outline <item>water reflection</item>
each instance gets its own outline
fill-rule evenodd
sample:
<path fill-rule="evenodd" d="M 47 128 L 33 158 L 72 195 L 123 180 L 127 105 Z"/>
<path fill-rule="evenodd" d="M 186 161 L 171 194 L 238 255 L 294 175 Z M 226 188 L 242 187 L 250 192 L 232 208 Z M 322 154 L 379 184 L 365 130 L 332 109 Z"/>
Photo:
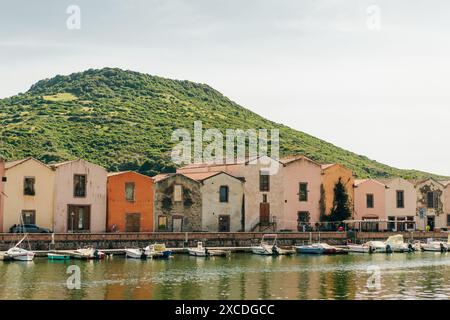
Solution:
<path fill-rule="evenodd" d="M 167 261 L 161 260 L 138 260 L 116 257 L 102 261 L 48 261 L 43 258 L 36 258 L 33 263 L 13 262 L 0 262 L 0 299 L 106 299 L 110 300 L 125 299 L 216 299 L 220 300 L 235 299 L 428 299 L 450 299 L 450 255 L 419 253 L 416 254 L 324 256 L 265 257 L 246 254 L 235 254 L 230 257 L 198 258 L 181 255 Z M 68 276 L 67 267 L 72 264 L 79 266 L 81 273 L 81 290 L 68 290 L 66 283 Z M 379 266 L 381 274 L 381 288 L 369 289 L 366 285 L 369 275 L 366 271 L 368 266 Z"/>

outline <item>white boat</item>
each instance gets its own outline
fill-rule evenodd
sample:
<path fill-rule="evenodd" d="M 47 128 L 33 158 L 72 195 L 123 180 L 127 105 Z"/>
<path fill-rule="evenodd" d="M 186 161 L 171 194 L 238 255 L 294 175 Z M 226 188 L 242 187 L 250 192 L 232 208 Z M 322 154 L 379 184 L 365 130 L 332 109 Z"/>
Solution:
<path fill-rule="evenodd" d="M 146 257 L 145 256 L 143 250 L 138 248 L 139 249 L 126 249 L 124 250 L 127 258 L 141 259 Z"/>
<path fill-rule="evenodd" d="M 31 261 L 34 259 L 35 253 L 33 252 L 19 247 L 22 242 L 27 238 L 27 233 L 15 246 L 6 251 L 5 255 L 13 259 L 13 260 L 24 261 Z"/>
<path fill-rule="evenodd" d="M 197 243 L 197 247 L 192 248 L 188 248 L 188 251 L 190 255 L 195 256 L 203 257 L 207 256 L 207 254 L 206 250 L 201 241 L 198 241 Z"/>
<path fill-rule="evenodd" d="M 410 252 L 414 251 L 414 247 L 413 246 L 409 244 L 404 242 L 404 240 L 403 235 L 395 235 L 388 237 L 388 238 L 385 243 L 387 248 L 389 246 L 393 253 L 394 252 Z"/>
<path fill-rule="evenodd" d="M 252 251 L 254 254 L 263 255 L 274 255 L 276 254 L 276 250 L 277 244 L 276 245 L 277 237 L 275 234 L 265 234 L 262 239 L 259 245 L 257 246 L 252 246 Z"/>
<path fill-rule="evenodd" d="M 372 253 L 392 253 L 392 248 L 391 250 L 390 246 L 386 245 L 386 243 L 381 241 L 370 241 L 365 244 L 371 248 Z"/>
<path fill-rule="evenodd" d="M 74 256 L 75 258 L 84 259 L 103 259 L 105 255 L 104 253 L 98 250 L 91 247 L 87 247 L 89 248 L 84 248 L 78 249 L 74 251 Z"/>
<path fill-rule="evenodd" d="M 372 253 L 371 248 L 371 247 L 365 244 L 359 244 L 361 245 L 355 244 L 348 244 L 347 246 L 347 250 L 348 252 L 357 253 Z"/>
<path fill-rule="evenodd" d="M 348 251 L 334 246 L 329 245 L 326 243 L 316 243 L 314 244 L 309 245 L 297 246 L 295 247 L 296 251 L 301 254 L 325 254 L 329 255 L 338 254 L 344 254 L 348 253 Z"/>
<path fill-rule="evenodd" d="M 144 255 L 149 258 L 153 258 L 158 259 L 156 258 L 166 259 L 171 257 L 172 255 L 172 251 L 167 249 L 165 245 L 165 244 L 154 243 L 144 248 Z"/>
<path fill-rule="evenodd" d="M 437 241 L 431 238 L 427 239 L 427 242 L 421 245 L 421 247 L 423 251 L 436 252 L 447 252 L 449 248 L 450 240 L 450 235 L 448 240 L 447 243 L 442 241 Z"/>

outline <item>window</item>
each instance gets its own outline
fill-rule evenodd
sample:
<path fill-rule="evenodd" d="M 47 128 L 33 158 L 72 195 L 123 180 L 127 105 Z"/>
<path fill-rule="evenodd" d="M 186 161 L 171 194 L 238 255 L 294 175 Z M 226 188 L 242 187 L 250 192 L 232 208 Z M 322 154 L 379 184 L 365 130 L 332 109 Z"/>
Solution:
<path fill-rule="evenodd" d="M 299 183 L 299 201 L 305 202 L 303 201 L 308 201 L 308 184 L 306 183 Z"/>
<path fill-rule="evenodd" d="M 372 194 L 366 194 L 366 202 L 367 208 L 374 208 L 374 195 Z"/>
<path fill-rule="evenodd" d="M 435 191 L 432 191 L 427 193 L 427 208 L 431 208 L 432 209 L 437 207 L 437 195 Z"/>
<path fill-rule="evenodd" d="M 227 186 L 220 186 L 219 192 L 220 196 L 220 202 L 228 202 L 229 194 L 229 187 Z"/>
<path fill-rule="evenodd" d="M 135 199 L 135 183 L 131 182 L 127 182 L 129 183 L 125 183 L 125 192 L 126 200 L 129 201 L 134 201 Z"/>
<path fill-rule="evenodd" d="M 35 178 L 33 177 L 25 177 L 24 180 L 24 195 L 34 196 L 35 194 Z"/>
<path fill-rule="evenodd" d="M 175 185 L 174 188 L 174 201 L 179 202 L 183 201 L 182 200 L 182 186 L 180 185 Z"/>
<path fill-rule="evenodd" d="M 158 216 L 158 229 L 161 230 L 167 230 L 167 217 L 165 216 Z"/>
<path fill-rule="evenodd" d="M 74 176 L 74 197 L 86 197 L 86 175 L 82 175 L 76 174 Z"/>
<path fill-rule="evenodd" d="M 447 226 L 450 226 L 450 214 L 447 214 Z"/>
<path fill-rule="evenodd" d="M 260 191 L 269 191 L 270 189 L 270 176 L 268 171 L 260 171 Z"/>
<path fill-rule="evenodd" d="M 36 212 L 33 210 L 22 210 L 22 223 L 25 224 L 35 224 L 36 222 Z"/>
<path fill-rule="evenodd" d="M 387 228 L 388 226 L 388 231 L 396 231 L 395 226 L 395 219 L 396 221 L 395 217 L 391 216 L 389 216 L 388 219 Z"/>
<path fill-rule="evenodd" d="M 397 208 L 404 208 L 404 191 L 402 190 L 397 190 L 396 192 L 396 196 Z"/>
<path fill-rule="evenodd" d="M 262 202 L 265 203 L 269 202 L 268 201 L 268 199 L 267 194 L 263 194 L 262 196 L 263 198 Z"/>
<path fill-rule="evenodd" d="M 415 228 L 414 216 L 407 216 L 406 219 L 407 220 L 406 227 L 409 230 L 414 230 Z"/>

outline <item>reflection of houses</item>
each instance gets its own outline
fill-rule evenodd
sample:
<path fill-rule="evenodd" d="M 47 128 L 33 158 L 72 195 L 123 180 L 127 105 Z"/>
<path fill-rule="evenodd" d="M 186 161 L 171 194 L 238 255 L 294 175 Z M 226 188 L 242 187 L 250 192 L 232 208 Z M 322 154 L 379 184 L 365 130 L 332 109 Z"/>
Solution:
<path fill-rule="evenodd" d="M 201 217 L 202 211 L 201 183 L 182 174 L 177 173 L 173 174 L 161 174 L 153 177 L 155 184 L 154 188 L 155 192 L 154 197 L 154 221 L 155 225 L 154 230 L 162 232 L 167 231 L 176 232 L 201 231 L 202 227 L 202 221 Z"/>
<path fill-rule="evenodd" d="M 53 218 L 54 182 L 55 177 L 54 173 L 49 167 L 37 160 L 32 158 L 24 159 L 5 163 L 5 174 L 7 182 L 4 187 L 5 199 L 4 203 L 3 232 L 8 232 L 10 227 L 19 223 L 22 219 L 25 224 L 34 224 L 53 230 Z"/>
<path fill-rule="evenodd" d="M 202 209 L 202 230 L 214 232 L 235 232 L 243 230 L 243 209 L 244 185 L 242 180 L 223 172 L 206 172 L 204 173 L 185 173 L 184 175 L 201 183 Z"/>
<path fill-rule="evenodd" d="M 418 228 L 422 230 L 426 229 L 427 224 L 432 231 L 435 227 L 440 228 L 448 226 L 446 216 L 444 213 L 444 193 L 445 185 L 431 178 L 429 179 L 423 180 L 416 183 L 417 204 L 418 222 Z"/>
<path fill-rule="evenodd" d="M 3 229 L 3 217 L 4 197 L 4 185 L 6 181 L 5 170 L 5 163 L 3 159 L 1 157 L 0 160 L 0 233 Z"/>
<path fill-rule="evenodd" d="M 56 186 L 55 191 L 55 232 L 104 232 L 106 225 L 106 207 L 107 173 L 105 169 L 99 166 L 80 159 L 79 160 L 69 161 L 51 165 L 56 174 L 55 179 Z"/>
<path fill-rule="evenodd" d="M 321 196 L 323 197 L 322 201 L 323 205 L 321 209 L 321 215 L 329 215 L 334 205 L 334 190 L 339 181 L 343 184 L 346 190 L 347 194 L 349 198 L 349 207 L 353 212 L 354 185 L 354 178 L 352 170 L 349 169 L 339 164 L 326 164 L 321 166 L 322 170 L 322 185 Z"/>
<path fill-rule="evenodd" d="M 283 177 L 284 205 L 284 213 L 281 219 L 278 219 L 278 230 L 288 229 L 295 231 L 299 230 L 302 231 L 310 226 L 314 227 L 315 223 L 320 222 L 320 213 L 319 209 L 321 176 L 321 166 L 316 162 L 304 156 L 297 156 L 280 159 L 284 166 L 282 169 Z"/>
<path fill-rule="evenodd" d="M 417 203 L 416 190 L 413 183 L 401 178 L 393 178 L 389 179 L 378 180 L 388 186 L 385 192 L 386 206 L 386 215 L 389 222 L 388 227 L 388 231 L 397 231 L 414 230 L 416 227 L 416 215 Z"/>
<path fill-rule="evenodd" d="M 386 220 L 386 199 L 385 197 L 386 185 L 374 179 L 365 179 L 361 180 L 355 180 L 354 199 L 354 216 L 355 220 L 368 220 L 366 221 L 374 220 L 374 222 L 365 222 L 360 224 L 361 230 L 369 231 L 382 230 L 386 229 L 387 227 L 386 223 L 377 222 L 376 220 Z"/>
<path fill-rule="evenodd" d="M 107 193 L 108 204 L 107 207 L 107 231 L 132 232 L 152 232 L 154 227 L 153 202 L 153 178 L 131 171 L 127 171 L 108 174 Z"/>

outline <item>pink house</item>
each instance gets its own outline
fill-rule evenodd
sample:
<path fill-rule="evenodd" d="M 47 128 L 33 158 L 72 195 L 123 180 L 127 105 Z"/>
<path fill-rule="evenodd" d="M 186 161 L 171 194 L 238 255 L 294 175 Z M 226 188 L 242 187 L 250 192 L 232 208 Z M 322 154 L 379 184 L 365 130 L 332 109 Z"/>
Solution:
<path fill-rule="evenodd" d="M 0 230 L 3 230 L 3 220 L 4 200 L 4 183 L 6 178 L 5 177 L 5 163 L 3 159 L 1 157 L 0 160 Z"/>
<path fill-rule="evenodd" d="M 315 228 L 315 224 L 320 221 L 320 190 L 322 169 L 320 164 L 304 156 L 296 156 L 280 159 L 284 166 L 282 169 L 283 177 L 284 210 L 283 215 L 278 221 L 277 229 L 281 230 L 286 229 L 294 231 L 301 231 L 308 230 L 310 227 Z"/>
<path fill-rule="evenodd" d="M 380 220 L 387 221 L 386 212 L 386 185 L 374 179 L 365 179 L 363 180 L 355 180 L 354 199 L 354 219 L 358 221 L 366 220 L 368 221 L 372 220 L 372 222 L 360 222 L 355 224 L 356 228 L 367 231 L 382 230 L 387 229 L 387 223 L 378 221 Z"/>

